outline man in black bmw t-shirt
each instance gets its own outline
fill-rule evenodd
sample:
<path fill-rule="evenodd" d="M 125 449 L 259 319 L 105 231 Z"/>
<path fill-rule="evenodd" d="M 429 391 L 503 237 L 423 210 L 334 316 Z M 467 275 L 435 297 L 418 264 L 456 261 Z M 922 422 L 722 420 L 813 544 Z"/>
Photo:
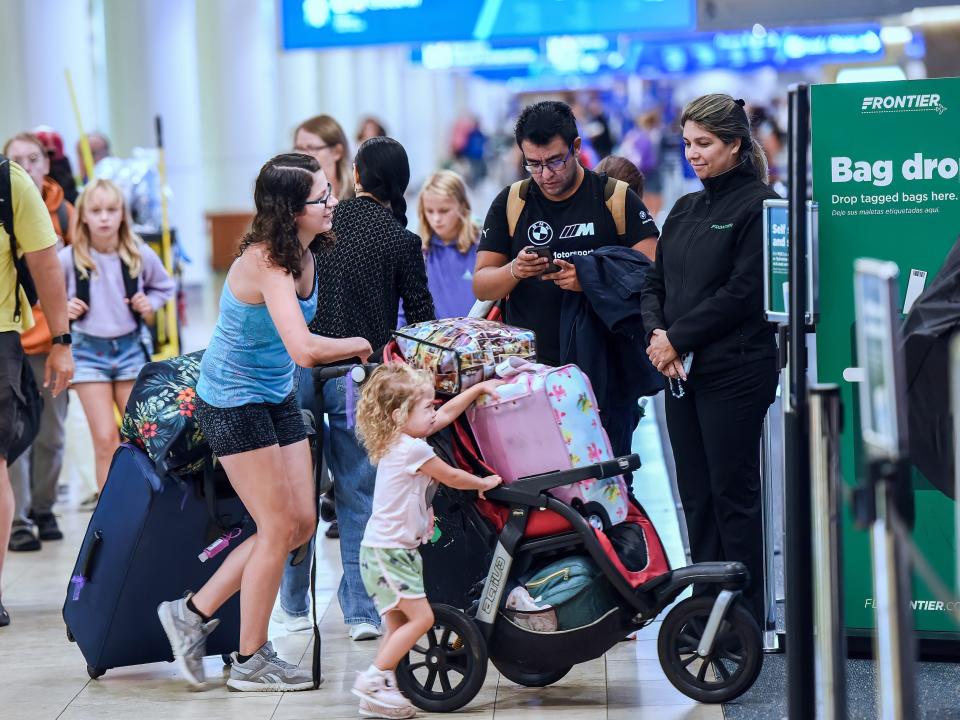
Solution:
<path fill-rule="evenodd" d="M 581 142 L 572 111 L 564 102 L 545 101 L 525 108 L 516 122 L 515 138 L 523 154 L 524 166 L 532 176 L 513 235 L 509 231 L 507 206 L 511 188 L 505 188 L 496 198 L 488 211 L 479 246 L 473 285 L 476 296 L 481 299 L 496 300 L 509 296 L 504 309 L 505 322 L 535 331 L 539 361 L 552 365 L 561 365 L 560 338 L 560 309 L 564 292 L 580 292 L 575 266 L 567 259 L 574 255 L 587 255 L 604 246 L 620 245 L 634 248 L 653 260 L 659 231 L 643 202 L 632 190 L 627 190 L 625 202 L 625 232 L 618 236 L 615 220 L 605 203 L 603 178 L 581 166 L 578 160 Z M 549 248 L 561 271 L 545 274 L 549 260 L 532 252 L 536 248 Z"/>

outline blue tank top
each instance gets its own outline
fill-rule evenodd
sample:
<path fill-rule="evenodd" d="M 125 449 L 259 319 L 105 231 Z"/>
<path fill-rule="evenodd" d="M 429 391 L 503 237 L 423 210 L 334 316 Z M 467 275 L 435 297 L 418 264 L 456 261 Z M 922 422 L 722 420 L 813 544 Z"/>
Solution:
<path fill-rule="evenodd" d="M 218 320 L 208 347 L 201 360 L 197 394 L 206 402 L 216 407 L 235 407 L 252 403 L 281 403 L 293 389 L 295 365 L 284 345 L 265 304 L 249 304 L 236 299 L 226 281 L 224 285 L 220 301 Z M 297 298 L 306 322 L 312 319 L 317 307 L 317 280 L 315 275 L 313 288 L 308 299 Z"/>

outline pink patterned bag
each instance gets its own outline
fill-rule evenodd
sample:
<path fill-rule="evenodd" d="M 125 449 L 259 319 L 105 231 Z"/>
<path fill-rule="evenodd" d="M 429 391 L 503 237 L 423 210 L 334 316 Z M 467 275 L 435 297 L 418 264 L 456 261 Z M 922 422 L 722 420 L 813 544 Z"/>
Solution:
<path fill-rule="evenodd" d="M 501 373 L 508 382 L 497 390 L 498 397 L 485 396 L 467 411 L 467 418 L 485 460 L 508 484 L 521 477 L 593 464 L 614 458 L 608 438 L 600 422 L 599 412 L 589 379 L 576 365 L 567 365 L 557 368 L 542 365 L 513 363 L 512 367 Z M 595 523 L 610 526 L 626 519 L 628 508 L 627 488 L 621 477 L 587 480 L 551 490 L 556 498 L 575 507 Z"/>

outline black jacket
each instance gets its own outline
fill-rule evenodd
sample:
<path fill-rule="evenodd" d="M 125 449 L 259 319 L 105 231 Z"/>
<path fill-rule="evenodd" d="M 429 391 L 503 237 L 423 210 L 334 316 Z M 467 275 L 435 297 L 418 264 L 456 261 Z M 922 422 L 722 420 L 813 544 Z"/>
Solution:
<path fill-rule="evenodd" d="M 643 299 L 643 319 L 648 338 L 655 329 L 665 329 L 669 340 L 679 354 L 694 351 L 692 373 L 729 369 L 745 362 L 776 356 L 773 326 L 763 316 L 762 200 L 779 197 L 766 184 L 757 179 L 749 160 L 724 173 L 704 180 L 704 190 L 684 196 L 676 203 L 665 222 L 657 249 L 656 262 L 648 273 Z"/>
<path fill-rule="evenodd" d="M 591 255 L 571 256 L 583 293 L 565 292 L 560 310 L 560 342 L 561 362 L 577 364 L 588 376 L 602 410 L 636 402 L 640 396 L 655 394 L 664 388 L 663 376 L 652 366 L 645 352 L 645 335 L 641 312 L 641 295 L 651 263 L 645 256 L 629 247 L 609 246 L 595 250 Z"/>
<path fill-rule="evenodd" d="M 369 198 L 361 197 L 341 202 L 334 211 L 333 228 L 336 238 L 333 244 L 315 253 L 318 272 L 318 306 L 316 314 L 309 326 L 313 333 L 335 338 L 359 336 L 365 338 L 375 350 L 387 343 L 397 326 L 399 303 L 403 300 L 407 323 L 411 324 L 435 319 L 434 305 L 428 286 L 420 238 L 400 225 L 388 210 Z"/>

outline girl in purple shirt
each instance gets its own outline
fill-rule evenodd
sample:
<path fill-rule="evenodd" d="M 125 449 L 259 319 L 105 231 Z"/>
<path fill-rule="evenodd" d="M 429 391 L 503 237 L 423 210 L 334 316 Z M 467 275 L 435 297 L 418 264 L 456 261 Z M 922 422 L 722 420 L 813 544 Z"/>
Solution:
<path fill-rule="evenodd" d="M 174 294 L 175 286 L 159 258 L 132 230 L 126 204 L 120 190 L 109 180 L 95 179 L 86 186 L 77 203 L 78 221 L 73 244 L 58 253 L 66 283 L 76 371 L 71 385 L 79 397 L 89 424 L 94 446 L 98 489 L 102 490 L 119 437 L 114 408 L 123 414 L 134 382 L 141 368 L 149 359 L 149 333 L 145 326 L 153 323 L 156 311 Z M 127 287 L 135 278 L 136 292 Z"/>
<path fill-rule="evenodd" d="M 456 172 L 441 170 L 430 176 L 424 185 L 418 203 L 418 212 L 429 287 L 434 300 L 437 318 L 463 317 L 468 314 L 476 299 L 472 287 L 472 281 L 480 230 L 478 224 L 471 219 L 471 209 L 463 179 Z"/>

